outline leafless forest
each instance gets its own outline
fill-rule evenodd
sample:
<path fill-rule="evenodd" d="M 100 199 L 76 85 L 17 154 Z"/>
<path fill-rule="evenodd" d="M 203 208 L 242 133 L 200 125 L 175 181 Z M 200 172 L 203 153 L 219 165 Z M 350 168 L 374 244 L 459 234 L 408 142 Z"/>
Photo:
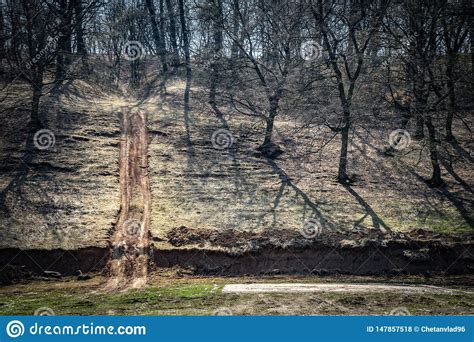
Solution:
<path fill-rule="evenodd" d="M 176 269 L 191 275 L 335 275 L 436 276 L 461 275 L 473 279 L 473 148 L 472 130 L 474 106 L 474 6 L 471 0 L 115 0 L 0 0 L 0 283 L 9 284 L 39 276 L 48 278 L 105 276 L 103 289 L 142 288 L 154 280 L 155 270 Z"/>

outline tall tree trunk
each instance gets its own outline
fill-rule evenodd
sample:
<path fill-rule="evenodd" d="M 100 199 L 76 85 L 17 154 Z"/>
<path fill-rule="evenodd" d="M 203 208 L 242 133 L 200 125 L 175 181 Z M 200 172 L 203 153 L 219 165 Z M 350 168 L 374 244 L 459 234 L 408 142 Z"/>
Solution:
<path fill-rule="evenodd" d="M 211 61 L 210 89 L 209 98 L 209 102 L 217 116 L 221 118 L 223 113 L 217 108 L 216 99 L 216 93 L 217 85 L 219 78 L 219 66 L 220 56 L 223 44 L 223 23 L 222 0 L 212 0 L 213 12 L 212 18 L 213 22 L 213 44 L 214 42 L 213 55 Z"/>
<path fill-rule="evenodd" d="M 20 55 L 19 48 L 19 42 L 20 20 L 20 9 L 21 5 L 19 0 L 12 0 L 11 5 L 11 44 L 9 54 L 13 60 L 20 60 L 19 53 Z"/>
<path fill-rule="evenodd" d="M 454 69 L 456 56 L 452 54 L 448 54 L 448 61 L 446 70 L 447 80 L 447 85 L 449 94 L 448 98 L 449 102 L 448 107 L 448 112 L 446 122 L 446 141 L 454 141 L 456 140 L 452 132 L 452 126 L 454 115 L 456 109 L 455 88 L 455 82 Z"/>
<path fill-rule="evenodd" d="M 233 40 L 231 48 L 231 62 L 233 63 L 236 58 L 237 58 L 239 50 L 236 40 L 238 39 L 239 33 L 239 22 L 240 18 L 239 17 L 240 15 L 239 0 L 233 0 L 232 5 L 232 30 Z"/>
<path fill-rule="evenodd" d="M 169 18 L 170 43 L 172 52 L 172 58 L 171 63 L 174 67 L 175 66 L 179 65 L 179 55 L 177 42 L 176 25 L 174 10 L 172 5 L 171 0 L 165 0 Z"/>
<path fill-rule="evenodd" d="M 4 13 L 3 11 L 4 7 L 0 5 L 0 74 L 3 74 L 4 70 L 3 65 L 4 60 L 6 56 L 5 43 L 5 34 L 4 17 Z"/>
<path fill-rule="evenodd" d="M 268 147 L 272 144 L 272 137 L 274 124 L 274 120 L 276 116 L 276 111 L 272 110 L 269 115 L 269 116 L 266 120 L 266 126 L 264 140 L 262 145 L 262 149 L 264 149 Z"/>
<path fill-rule="evenodd" d="M 64 51 L 64 66 L 65 70 L 71 63 L 72 47 L 72 36 L 70 30 L 71 18 L 69 18 L 68 23 L 65 29 L 66 39 L 65 38 Z"/>
<path fill-rule="evenodd" d="M 84 27 L 83 23 L 84 11 L 82 5 L 82 0 L 74 0 L 73 6 L 75 22 L 75 33 L 77 52 L 81 59 L 82 66 L 81 71 L 84 74 L 89 74 L 91 70 L 88 61 L 88 55 L 86 43 L 84 37 Z"/>
<path fill-rule="evenodd" d="M 190 89 L 192 77 L 192 73 L 190 57 L 189 35 L 186 23 L 185 8 L 184 0 L 178 0 L 179 12 L 183 42 L 184 53 L 185 57 L 186 73 L 186 86 L 184 98 L 185 105 L 189 107 L 189 101 Z"/>
<path fill-rule="evenodd" d="M 339 183 L 345 184 L 349 182 L 349 178 L 347 174 L 348 154 L 349 131 L 350 129 L 350 109 L 346 103 L 343 110 L 343 126 L 341 130 L 341 146 L 339 159 L 338 172 L 337 179 Z"/>
<path fill-rule="evenodd" d="M 424 112 L 426 109 L 425 93 L 424 84 L 424 78 L 418 72 L 413 76 L 415 77 L 413 89 L 413 93 L 415 100 L 414 111 L 412 114 L 415 120 L 415 136 L 414 134 L 415 139 L 420 140 L 424 138 Z"/>
<path fill-rule="evenodd" d="M 471 82 L 470 86 L 471 90 L 472 98 L 474 98 L 474 7 L 472 1 L 469 1 L 470 6 L 469 7 L 469 39 L 470 45 L 471 67 Z"/>
<path fill-rule="evenodd" d="M 61 16 L 60 31 L 60 36 L 58 40 L 58 51 L 57 55 L 56 62 L 55 82 L 62 82 L 66 75 L 66 67 L 70 64 L 71 46 L 71 33 L 70 29 L 71 19 L 71 14 L 69 9 L 68 0 L 60 0 L 60 12 Z"/>
<path fill-rule="evenodd" d="M 132 88 L 137 88 L 140 86 L 143 76 L 143 70 L 144 66 L 141 60 L 141 58 L 137 58 L 130 61 L 130 78 L 129 83 Z M 130 23 L 130 25 L 128 28 L 129 32 L 129 36 L 131 40 L 138 40 L 139 35 L 138 30 L 134 23 Z"/>
<path fill-rule="evenodd" d="M 86 44 L 84 38 L 83 17 L 82 0 L 73 0 L 74 2 L 74 10 L 75 26 L 76 42 L 77 48 L 77 52 L 81 57 L 85 57 L 87 54 Z"/>
<path fill-rule="evenodd" d="M 432 176 L 430 180 L 428 180 L 428 184 L 433 187 L 440 187 L 444 185 L 444 182 L 441 177 L 441 173 L 437 149 L 436 133 L 435 128 L 432 122 L 430 115 L 427 115 L 425 121 L 427 128 L 428 132 L 429 146 L 430 158 L 432 166 Z"/>
<path fill-rule="evenodd" d="M 422 49 L 419 45 L 424 45 L 425 41 L 421 41 L 419 30 L 420 23 L 423 23 L 422 2 L 415 2 L 406 2 L 409 20 L 408 25 L 408 31 L 411 37 L 408 48 L 409 60 L 408 64 L 410 80 L 412 84 L 412 98 L 415 102 L 414 106 L 410 106 L 411 114 L 412 117 L 415 121 L 415 130 L 414 139 L 421 140 L 424 136 L 424 122 L 423 113 L 425 109 L 424 103 L 425 81 L 425 62 L 420 54 Z"/>
<path fill-rule="evenodd" d="M 162 43 L 161 35 L 164 33 L 160 32 L 156 19 L 156 12 L 153 0 L 146 0 L 146 5 L 148 9 L 150 17 L 150 21 L 152 29 L 154 41 L 161 61 L 163 73 L 166 73 L 168 69 L 166 62 L 166 59 L 164 47 Z"/>
<path fill-rule="evenodd" d="M 163 47 L 163 51 L 165 56 L 166 66 L 168 63 L 168 59 L 166 45 L 165 33 L 164 6 L 164 2 L 163 0 L 159 0 L 159 30 L 161 33 L 160 40 L 161 38 L 161 46 Z"/>
<path fill-rule="evenodd" d="M 263 143 L 259 149 L 265 154 L 269 153 L 270 155 L 272 152 L 272 148 L 271 148 L 273 144 L 272 139 L 273 130 L 274 126 L 274 120 L 278 114 L 280 101 L 283 93 L 282 82 L 277 88 L 275 92 L 269 98 L 269 114 L 266 120 L 266 127 L 264 139 Z"/>
<path fill-rule="evenodd" d="M 42 94 L 44 67 L 42 57 L 31 67 L 31 77 L 29 80 L 33 91 L 31 106 L 29 135 L 27 143 L 27 151 L 32 150 L 33 148 L 33 136 L 35 132 L 43 127 L 43 123 L 40 117 L 39 105 Z M 38 34 L 35 30 L 35 26 L 38 22 L 35 22 L 36 14 L 33 8 L 34 4 L 33 4 L 27 0 L 23 0 L 21 4 L 25 13 L 26 21 L 26 25 L 25 25 L 27 37 L 26 41 L 27 45 L 29 58 L 32 59 L 36 57 L 39 51 L 45 47 L 46 43 L 46 39 L 45 34 Z"/>
<path fill-rule="evenodd" d="M 163 78 L 160 84 L 160 96 L 163 97 L 166 95 L 166 84 L 168 76 L 168 74 L 169 66 L 168 68 L 169 61 L 165 36 L 165 22 L 164 17 L 165 13 L 164 6 L 164 2 L 163 0 L 159 0 L 159 29 L 161 33 L 160 40 L 161 38 L 161 45 L 163 48 L 163 52 L 165 57 L 166 71 L 165 70 Z"/>
<path fill-rule="evenodd" d="M 273 96 L 269 99 L 270 104 L 269 115 L 266 119 L 266 126 L 264 139 L 263 143 L 261 147 L 263 152 L 264 151 L 269 148 L 272 144 L 272 137 L 274 125 L 274 121 L 278 113 L 279 103 L 279 97 Z"/>

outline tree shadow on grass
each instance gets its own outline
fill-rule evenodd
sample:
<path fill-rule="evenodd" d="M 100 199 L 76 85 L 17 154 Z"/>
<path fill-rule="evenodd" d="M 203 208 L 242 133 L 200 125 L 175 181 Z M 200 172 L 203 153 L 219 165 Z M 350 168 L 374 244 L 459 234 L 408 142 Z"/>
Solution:
<path fill-rule="evenodd" d="M 447 187 L 443 187 L 438 189 L 433 189 L 433 191 L 440 193 L 452 203 L 466 223 L 468 223 L 471 228 L 474 228 L 474 219 L 470 213 L 474 204 L 472 200 L 467 199 L 457 196 L 449 191 Z M 424 178 L 420 175 L 412 168 L 405 164 L 406 169 L 413 175 L 422 182 L 424 182 Z M 470 207 L 471 207 L 469 211 L 466 207 L 465 202 L 468 202 Z"/>
<path fill-rule="evenodd" d="M 454 193 L 450 192 L 447 186 L 437 189 L 430 189 L 434 192 L 442 195 L 449 200 L 458 211 L 461 216 L 470 227 L 474 227 L 474 220 L 469 211 L 472 211 L 473 201 L 456 195 Z M 397 161 L 403 164 L 403 168 L 416 178 L 421 184 L 426 184 L 426 179 L 421 175 L 416 172 L 414 168 L 401 160 Z M 467 191 L 472 192 L 468 184 L 457 175 L 449 164 L 443 163 L 446 169 Z M 462 157 L 470 157 L 466 151 L 456 144 L 452 145 Z M 380 154 L 383 152 L 381 150 L 359 135 L 358 136 L 368 146 L 372 148 Z M 381 162 L 375 161 L 366 155 L 368 160 L 379 165 L 380 167 L 385 168 Z M 465 202 L 468 202 L 471 208 L 467 210 Z M 433 209 L 439 213 L 441 212 L 435 207 Z"/>
<path fill-rule="evenodd" d="M 275 210 L 279 202 L 279 197 L 281 197 L 283 193 L 283 188 L 286 186 L 294 190 L 297 195 L 301 197 L 305 205 L 311 209 L 314 216 L 318 221 L 322 227 L 326 227 L 330 229 L 334 229 L 338 228 L 335 222 L 334 222 L 321 212 L 320 207 L 321 203 L 318 203 L 312 200 L 303 190 L 293 183 L 291 179 L 283 169 L 279 167 L 277 163 L 273 159 L 265 158 L 267 164 L 271 166 L 272 170 L 279 176 L 281 182 L 281 186 L 274 203 L 274 207 L 273 210 Z"/>
<path fill-rule="evenodd" d="M 356 221 L 355 225 L 358 226 L 367 216 L 371 216 L 373 228 L 381 230 L 381 227 L 387 231 L 391 231 L 390 227 L 383 221 L 366 201 L 349 185 L 345 184 L 343 186 L 345 190 L 349 192 L 366 211 L 364 216 L 360 219 Z"/>

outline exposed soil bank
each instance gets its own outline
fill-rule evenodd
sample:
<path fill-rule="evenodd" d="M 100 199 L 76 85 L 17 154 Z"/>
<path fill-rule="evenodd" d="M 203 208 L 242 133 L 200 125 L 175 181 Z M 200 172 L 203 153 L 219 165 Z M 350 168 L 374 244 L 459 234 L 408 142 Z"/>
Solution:
<path fill-rule="evenodd" d="M 108 248 L 90 247 L 76 250 L 70 250 L 66 251 L 61 249 L 51 250 L 30 250 L 24 251 L 17 249 L 0 249 L 0 284 L 7 284 L 21 280 L 27 280 L 34 276 L 41 276 L 45 275 L 44 271 L 51 271 L 58 272 L 64 276 L 74 275 L 80 272 L 85 273 L 93 273 L 102 271 L 105 267 L 108 261 L 110 253 Z"/>
<path fill-rule="evenodd" d="M 389 241 L 383 245 L 376 241 L 370 241 L 358 247 L 350 247 L 342 245 L 336 247 L 317 242 L 303 248 L 292 247 L 288 248 L 267 246 L 254 251 L 235 253 L 223 250 L 212 250 L 196 248 L 181 248 L 160 250 L 152 249 L 152 263 L 159 267 L 172 267 L 177 266 L 190 269 L 194 274 L 209 275 L 251 275 L 274 274 L 335 274 L 372 275 L 425 274 L 429 275 L 458 274 L 474 274 L 474 247 L 472 243 L 453 243 L 447 244 L 436 241 L 409 241 Z M 110 255 L 110 249 L 93 247 L 73 251 L 53 250 L 33 250 L 23 251 L 15 249 L 0 249 L 0 283 L 4 284 L 23 279 L 45 275 L 43 271 L 54 271 L 66 275 L 99 272 L 104 270 Z"/>
<path fill-rule="evenodd" d="M 311 248 L 300 249 L 268 248 L 261 249 L 257 252 L 250 252 L 239 255 L 232 255 L 218 251 L 208 251 L 196 249 L 156 251 L 154 259 L 156 264 L 161 267 L 179 266 L 192 268 L 194 272 L 199 274 L 228 275 L 290 274 L 350 274 L 354 275 L 405 274 L 474 274 L 473 246 L 459 245 L 449 247 L 436 244 L 427 244 L 421 249 L 397 243 L 390 243 L 390 246 L 382 247 L 371 244 L 358 248 L 330 247 L 323 245 L 315 245 Z"/>
<path fill-rule="evenodd" d="M 265 231 L 260 233 L 232 231 L 214 232 L 207 229 L 189 229 L 185 227 L 180 227 L 171 231 L 167 237 L 170 244 L 181 249 L 158 251 L 154 259 L 156 264 L 163 267 L 176 266 L 188 266 L 198 273 L 231 275 L 260 274 L 329 274 L 338 273 L 358 275 L 397 274 L 469 274 L 474 272 L 473 241 L 473 234 L 440 234 L 418 230 L 403 234 L 396 232 L 382 232 L 378 230 L 366 230 L 350 232 L 333 231 L 311 239 L 303 237 L 299 231 L 281 230 Z M 234 252 L 209 251 L 208 246 Z"/>

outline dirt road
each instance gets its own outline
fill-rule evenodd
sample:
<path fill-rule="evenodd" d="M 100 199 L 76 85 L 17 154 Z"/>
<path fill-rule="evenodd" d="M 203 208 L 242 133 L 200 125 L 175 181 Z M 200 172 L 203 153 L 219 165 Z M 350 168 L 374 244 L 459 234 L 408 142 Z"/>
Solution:
<path fill-rule="evenodd" d="M 331 292 L 335 293 L 366 292 L 399 292 L 407 294 L 410 293 L 427 293 L 431 294 L 442 293 L 447 294 L 456 292 L 456 290 L 435 286 L 421 285 L 412 286 L 383 284 L 312 284 L 290 283 L 259 283 L 257 284 L 233 284 L 225 285 L 222 290 L 222 293 L 238 293 L 242 294 L 249 293 L 304 293 Z"/>

